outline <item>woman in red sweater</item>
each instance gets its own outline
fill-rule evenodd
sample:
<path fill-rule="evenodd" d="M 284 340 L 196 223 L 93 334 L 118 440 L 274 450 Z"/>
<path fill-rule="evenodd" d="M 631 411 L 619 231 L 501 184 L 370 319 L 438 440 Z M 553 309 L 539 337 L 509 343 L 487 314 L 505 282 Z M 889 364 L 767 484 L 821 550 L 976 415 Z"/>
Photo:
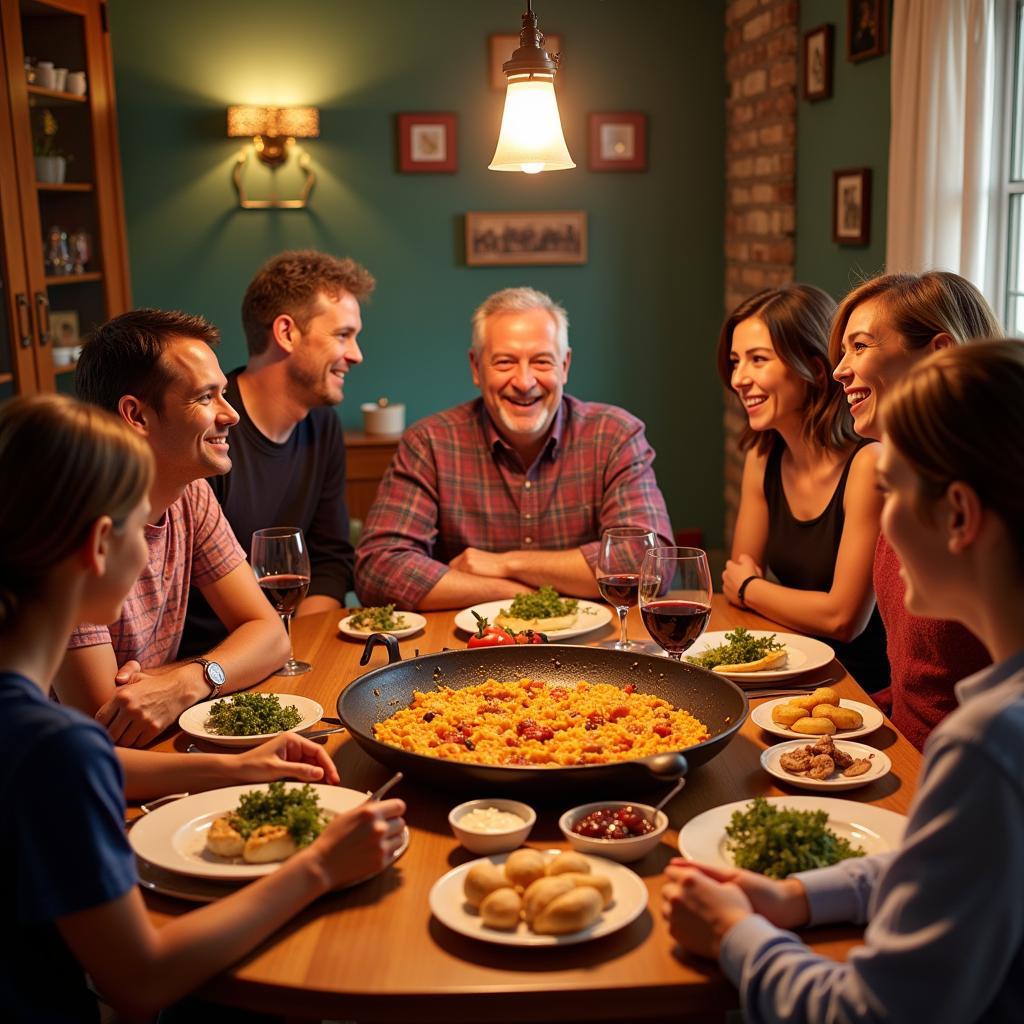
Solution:
<path fill-rule="evenodd" d="M 865 438 L 880 439 L 879 405 L 888 391 L 915 365 L 934 351 L 985 337 L 1002 337 L 1002 328 L 986 300 L 970 282 L 954 273 L 933 271 L 921 275 L 889 274 L 864 282 L 842 301 L 833 321 L 828 351 L 835 367 L 833 377 L 843 386 L 857 432 Z M 877 603 L 886 631 L 891 687 L 874 695 L 901 732 L 920 750 L 932 729 L 956 707 L 953 685 L 991 662 L 983 646 L 959 623 L 921 618 L 909 613 L 904 606 L 904 586 L 899 558 L 882 535 L 876 546 L 873 579 Z"/>

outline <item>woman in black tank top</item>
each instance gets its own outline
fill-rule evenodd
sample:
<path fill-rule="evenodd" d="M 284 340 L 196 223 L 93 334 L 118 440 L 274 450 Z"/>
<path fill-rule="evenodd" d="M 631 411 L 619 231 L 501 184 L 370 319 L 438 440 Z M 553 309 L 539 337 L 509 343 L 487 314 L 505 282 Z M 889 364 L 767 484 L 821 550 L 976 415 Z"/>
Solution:
<path fill-rule="evenodd" d="M 749 420 L 739 442 L 746 455 L 732 552 L 723 575 L 723 590 L 729 601 L 752 609 L 794 631 L 827 642 L 857 681 L 871 692 L 889 684 L 884 632 L 875 606 L 871 578 L 881 503 L 874 479 L 875 446 L 857 438 L 843 393 L 830 379 L 827 345 L 834 301 L 820 289 L 798 284 L 758 293 L 740 305 L 725 322 L 719 339 L 718 364 L 722 380 L 738 397 Z"/>

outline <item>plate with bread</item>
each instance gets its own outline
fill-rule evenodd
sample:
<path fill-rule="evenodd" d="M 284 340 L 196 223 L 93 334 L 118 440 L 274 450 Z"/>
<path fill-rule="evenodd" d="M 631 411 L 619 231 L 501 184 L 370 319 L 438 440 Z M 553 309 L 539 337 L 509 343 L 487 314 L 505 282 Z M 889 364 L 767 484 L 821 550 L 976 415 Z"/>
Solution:
<path fill-rule="evenodd" d="M 627 867 L 604 858 L 581 854 L 575 851 L 539 850 L 524 847 L 509 853 L 494 855 L 465 863 L 449 871 L 434 884 L 429 895 L 430 910 L 442 924 L 463 935 L 491 943 L 520 946 L 558 946 L 588 941 L 621 929 L 639 917 L 647 907 L 648 893 L 644 881 Z"/>
<path fill-rule="evenodd" d="M 544 615 L 532 614 L 528 616 L 517 614 L 512 600 L 486 602 L 464 609 L 457 613 L 454 620 L 456 627 L 468 633 L 477 633 L 478 623 L 473 612 L 487 619 L 492 624 L 502 626 L 518 632 L 529 629 L 543 633 L 552 641 L 566 640 L 605 626 L 611 621 L 612 611 L 608 606 L 582 599 L 571 599 L 565 602 L 565 606 L 554 609 L 560 614 Z"/>
<path fill-rule="evenodd" d="M 875 706 L 839 697 L 838 693 L 830 687 L 820 687 L 809 693 L 803 693 L 764 702 L 753 708 L 750 717 L 753 722 L 767 732 L 789 739 L 807 738 L 811 742 L 822 736 L 833 736 L 838 739 L 850 739 L 868 734 L 878 729 L 885 722 L 882 713 Z"/>
<path fill-rule="evenodd" d="M 829 664 L 835 656 L 833 649 L 823 642 L 810 637 L 766 630 L 747 630 L 743 626 L 731 631 L 707 631 L 686 651 L 685 660 L 736 681 L 742 686 L 762 686 L 766 681 L 775 682 L 796 677 L 803 673 L 821 668 Z"/>

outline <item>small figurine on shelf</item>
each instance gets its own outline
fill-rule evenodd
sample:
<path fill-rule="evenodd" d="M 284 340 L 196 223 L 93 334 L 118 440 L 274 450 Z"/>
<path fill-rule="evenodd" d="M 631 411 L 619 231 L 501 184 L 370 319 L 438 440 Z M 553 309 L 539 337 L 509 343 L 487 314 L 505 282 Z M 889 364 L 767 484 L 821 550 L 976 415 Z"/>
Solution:
<path fill-rule="evenodd" d="M 83 228 L 79 228 L 68 237 L 68 244 L 73 265 L 73 272 L 77 274 L 85 273 L 91 256 L 91 237 Z"/>
<path fill-rule="evenodd" d="M 42 109 L 40 118 L 41 134 L 36 137 L 34 145 L 36 176 L 38 182 L 48 184 L 59 184 L 64 182 L 68 158 L 58 145 L 56 139 L 58 128 L 57 120 L 49 109 Z"/>
<path fill-rule="evenodd" d="M 54 225 L 50 229 L 47 236 L 46 273 L 52 276 L 70 274 L 74 268 L 69 249 L 67 233 L 58 225 Z"/>

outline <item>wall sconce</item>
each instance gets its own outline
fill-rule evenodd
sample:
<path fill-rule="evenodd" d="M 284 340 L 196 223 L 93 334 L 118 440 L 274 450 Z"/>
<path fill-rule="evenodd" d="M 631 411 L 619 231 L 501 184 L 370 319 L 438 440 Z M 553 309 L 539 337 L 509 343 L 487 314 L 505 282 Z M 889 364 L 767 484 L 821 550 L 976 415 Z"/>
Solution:
<path fill-rule="evenodd" d="M 564 140 L 554 88 L 554 78 L 558 68 L 559 54 L 551 55 L 544 49 L 544 36 L 539 30 L 536 16 L 532 10 L 532 0 L 527 0 L 527 10 L 522 16 L 520 46 L 502 66 L 508 82 L 503 116 L 496 149 L 488 169 L 499 171 L 519 171 L 530 174 L 575 167 Z"/>
<path fill-rule="evenodd" d="M 285 107 L 230 106 L 227 111 L 227 137 L 251 138 L 255 154 L 261 162 L 275 169 L 284 163 L 297 138 L 319 138 L 319 110 L 314 107 Z M 305 176 L 302 194 L 298 199 L 279 199 L 255 200 L 247 198 L 242 179 L 242 173 L 249 157 L 249 148 L 245 146 L 239 155 L 233 171 L 233 181 L 239 196 L 239 206 L 248 209 L 299 209 L 305 207 L 316 180 L 308 154 L 300 149 L 297 163 Z"/>

